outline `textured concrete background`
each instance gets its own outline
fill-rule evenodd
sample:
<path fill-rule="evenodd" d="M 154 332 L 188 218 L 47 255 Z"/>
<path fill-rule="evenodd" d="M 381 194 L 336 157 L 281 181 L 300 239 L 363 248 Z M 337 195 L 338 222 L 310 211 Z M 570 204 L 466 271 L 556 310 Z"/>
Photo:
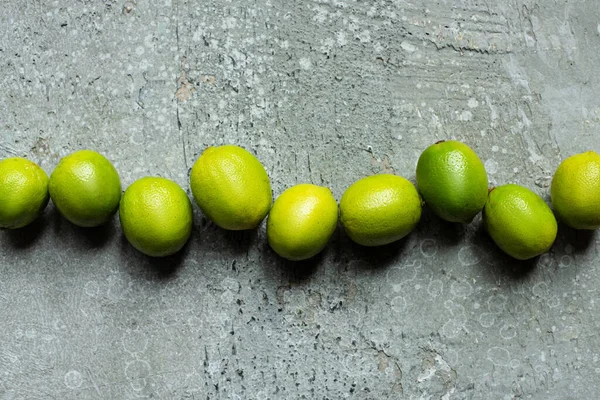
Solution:
<path fill-rule="evenodd" d="M 369 174 L 390 171 L 412 179 L 420 151 L 440 138 L 455 138 L 469 143 L 485 162 L 492 184 L 519 182 L 546 196 L 553 169 L 568 155 L 599 147 L 600 93 L 600 14 L 595 0 L 373 0 L 254 0 L 135 0 L 3 0 L 0 9 L 0 156 L 28 156 L 50 173 L 61 157 L 83 147 L 100 151 L 115 163 L 125 186 L 148 174 L 169 177 L 188 189 L 188 169 L 206 146 L 234 142 L 256 153 L 271 175 L 275 196 L 294 183 L 310 182 L 331 187 L 337 199 L 352 182 Z M 531 263 L 516 263 L 499 252 L 476 222 L 466 227 L 449 225 L 426 213 L 417 231 L 400 243 L 371 251 L 352 245 L 340 228 L 324 254 L 315 261 L 297 265 L 281 261 L 267 246 L 263 227 L 256 232 L 228 233 L 207 222 L 195 206 L 195 228 L 188 246 L 178 257 L 152 262 L 131 248 L 121 234 L 117 218 L 106 228 L 85 231 L 69 224 L 50 206 L 41 221 L 19 232 L 0 232 L 0 399 L 298 399 L 595 399 L 600 385 L 598 236 L 562 228 L 552 251 Z"/>

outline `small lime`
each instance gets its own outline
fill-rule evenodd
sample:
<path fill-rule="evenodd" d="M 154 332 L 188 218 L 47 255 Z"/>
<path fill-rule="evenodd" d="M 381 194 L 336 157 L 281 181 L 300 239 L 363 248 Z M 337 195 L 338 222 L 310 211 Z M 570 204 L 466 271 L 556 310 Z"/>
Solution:
<path fill-rule="evenodd" d="M 350 186 L 343 195 L 340 202 L 340 220 L 348 236 L 357 243 L 366 246 L 375 246 L 384 245 L 398 240 L 409 234 L 416 226 L 420 219 L 422 210 L 421 199 L 414 185 L 406 179 L 400 176 L 389 174 L 380 174 L 361 179 Z"/>
<path fill-rule="evenodd" d="M 27 225 L 36 219 L 43 211 L 47 205 L 49 200 L 48 187 L 48 177 L 44 170 L 33 162 L 23 158 L 16 157 L 4 159 L 0 163 L 0 228 L 16 229 Z"/>
<path fill-rule="evenodd" d="M 311 184 L 299 184 L 286 190 L 276 199 L 270 212 L 267 223 L 267 234 L 268 242 L 275 252 L 286 259 L 294 261 L 307 259 L 313 257 L 324 249 L 336 228 L 338 217 L 338 208 L 337 203 L 329 189 Z"/>
<path fill-rule="evenodd" d="M 551 188 L 551 198 L 554 211 L 559 219 L 572 228 L 593 230 L 600 227 L 600 155 L 592 151 L 570 156 L 560 164 L 553 177 Z"/>
<path fill-rule="evenodd" d="M 428 147 L 421 155 L 418 161 L 416 172 L 417 186 L 427 206 L 442 219 L 453 222 L 469 223 L 483 208 L 486 202 L 488 193 L 488 178 L 483 164 L 475 152 L 466 144 L 453 140 L 437 142 Z"/>
<path fill-rule="evenodd" d="M 557 235 L 557 222 L 551 210 L 541 197 L 529 189 L 515 184 L 508 184 L 494 188 L 490 192 L 483 213 L 483 222 L 488 232 L 496 244 L 505 252 L 516 259 L 523 260 L 529 259 L 548 251 L 552 245 Z"/>
<path fill-rule="evenodd" d="M 74 224 L 83 227 L 94 227 L 106 223 L 116 212 L 119 206 L 122 190 L 119 176 L 116 170 L 109 160 L 99 153 L 91 150 L 80 150 L 62 158 L 50 176 L 49 187 L 50 196 L 55 206 L 64 217 Z"/>
<path fill-rule="evenodd" d="M 191 233 L 193 219 L 191 203 L 187 195 L 179 185 L 169 179 L 157 177 L 146 177 L 138 180 L 128 187 L 123 195 L 119 212 L 120 221 L 125 236 L 134 247 L 144 254 L 155 257 L 160 257 L 173 254 L 180 250 L 186 243 Z"/>

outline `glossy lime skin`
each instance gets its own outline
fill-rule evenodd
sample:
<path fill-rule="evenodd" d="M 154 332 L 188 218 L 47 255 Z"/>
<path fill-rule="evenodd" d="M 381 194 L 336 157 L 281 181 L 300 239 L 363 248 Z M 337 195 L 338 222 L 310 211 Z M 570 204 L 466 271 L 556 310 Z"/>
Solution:
<path fill-rule="evenodd" d="M 49 191 L 52 201 L 61 214 L 73 224 L 83 227 L 94 227 L 106 223 L 118 210 L 122 189 L 119 175 L 115 168 L 109 160 L 101 154 L 91 150 L 80 150 L 62 158 L 50 176 L 49 185 Z"/>
<path fill-rule="evenodd" d="M 340 220 L 348 236 L 355 242 L 364 246 L 378 246 L 388 244 L 403 238 L 415 228 L 421 218 L 422 208 L 421 199 L 414 185 L 406 179 L 400 176 L 389 174 L 378 174 L 361 179 L 352 184 L 345 192 L 340 201 Z"/>
<path fill-rule="evenodd" d="M 272 192 L 269 177 L 264 167 L 258 159 L 248 151 L 238 146 L 232 145 L 208 147 L 197 160 L 192 168 L 190 176 L 190 187 L 195 200 L 202 212 L 218 226 L 224 229 L 233 230 L 244 230 L 256 228 L 268 214 L 272 204 Z"/>
<path fill-rule="evenodd" d="M 426 204 L 436 215 L 445 220 L 451 222 L 469 223 L 483 208 L 487 200 L 488 188 L 488 180 L 484 165 L 474 151 L 467 145 L 457 141 L 451 140 L 436 143 L 427 148 L 419 158 L 416 170 L 416 176 L 418 189 Z"/>
<path fill-rule="evenodd" d="M 278 255 L 292 261 L 298 261 L 310 258 L 318 254 L 325 248 L 336 228 L 338 219 L 338 204 L 328 188 L 310 184 L 300 184 L 292 187 L 283 192 L 275 201 L 269 215 L 267 223 L 267 238 L 270 245 Z"/>
<path fill-rule="evenodd" d="M 191 203 L 185 191 L 176 183 L 168 179 L 160 177 L 145 177 L 136 181 L 128 187 L 123 196 L 119 213 L 120 221 L 124 234 L 130 243 L 139 251 L 149 256 L 160 257 L 171 255 L 177 252 L 185 245 L 191 234 L 193 222 L 193 216 Z"/>
<path fill-rule="evenodd" d="M 497 245 L 506 253 L 519 260 L 526 260 L 547 252 L 555 241 L 557 233 L 557 222 L 552 211 L 541 197 L 529 189 L 514 183 L 497 187 L 490 191 L 483 213 L 483 221 L 489 234 Z"/>
<path fill-rule="evenodd" d="M 23 227 L 31 223 L 42 214 L 49 201 L 48 184 L 49 179 L 44 170 L 32 161 L 18 157 L 13 157 L 0 160 L 0 228 L 15 229 Z"/>
<path fill-rule="evenodd" d="M 569 157 L 560 164 L 553 177 L 551 188 L 551 198 L 553 207 L 558 219 L 573 228 L 591 230 L 600 227 L 600 155 L 591 151 Z"/>

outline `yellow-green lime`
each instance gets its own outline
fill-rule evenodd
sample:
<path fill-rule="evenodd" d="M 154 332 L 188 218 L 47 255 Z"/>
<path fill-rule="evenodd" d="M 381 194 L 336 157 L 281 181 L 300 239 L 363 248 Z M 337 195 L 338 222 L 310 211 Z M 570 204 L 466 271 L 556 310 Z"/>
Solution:
<path fill-rule="evenodd" d="M 468 223 L 482 210 L 486 202 L 488 193 L 488 178 L 483 164 L 475 152 L 466 144 L 453 140 L 438 142 L 428 147 L 419 158 L 416 170 L 416 177 L 418 189 L 428 207 L 437 215 L 446 221 Z"/>
<path fill-rule="evenodd" d="M 95 227 L 107 222 L 117 211 L 122 192 L 120 179 L 117 171 L 110 161 L 100 153 L 90 150 L 80 150 L 62 158 L 50 176 L 49 187 L 50 196 L 55 206 L 64 217 L 74 224 L 83 227 Z"/>
<path fill-rule="evenodd" d="M 267 235 L 268 241 L 273 250 L 282 257 L 294 261 L 303 260 L 313 257 L 324 249 L 336 229 L 338 217 L 338 205 L 331 192 L 328 188 L 310 184 L 299 184 L 286 190 L 276 199 L 270 212 L 267 223 Z"/>
<path fill-rule="evenodd" d="M 272 203 L 272 192 L 269 178 L 265 169 L 258 159 L 248 151 L 238 146 L 232 145 L 224 145 L 215 147 L 208 147 L 201 155 L 192 167 L 190 178 L 190 185 L 195 200 L 203 213 L 221 228 L 232 230 L 243 230 L 256 228 L 268 213 Z"/>
<path fill-rule="evenodd" d="M 44 170 L 33 162 L 23 158 L 16 157 L 0 160 L 0 228 L 14 229 L 24 227 L 36 219 L 43 211 L 47 205 L 49 200 L 48 187 L 48 177 Z"/>
<path fill-rule="evenodd" d="M 557 223 L 552 211 L 541 197 L 529 189 L 515 184 L 508 184 L 494 188 L 490 191 L 487 202 L 483 211 L 483 221 L 487 230 L 494 241 L 504 252 L 517 259 L 524 260 L 532 258 L 548 251 L 555 240 L 557 233 Z"/>
<path fill-rule="evenodd" d="M 551 199 L 554 210 L 559 219 L 572 228 L 593 230 L 600 227 L 600 155 L 592 151 L 574 155 L 564 160 L 557 169 L 554 175 L 551 186 Z"/>
<path fill-rule="evenodd" d="M 175 253 L 183 247 L 191 234 L 193 217 L 191 203 L 185 191 L 176 183 L 168 179 L 159 177 L 146 177 L 138 180 L 128 187 L 123 195 L 119 212 L 120 221 L 125 236 L 136 249 L 149 256 L 158 257 L 167 256 Z"/>
<path fill-rule="evenodd" d="M 350 186 L 343 195 L 340 202 L 340 220 L 347 234 L 354 242 L 366 246 L 375 246 L 384 245 L 399 240 L 411 232 L 419 222 L 422 210 L 422 201 L 415 187 L 411 182 L 400 176 L 389 174 L 380 174 L 361 179 Z"/>

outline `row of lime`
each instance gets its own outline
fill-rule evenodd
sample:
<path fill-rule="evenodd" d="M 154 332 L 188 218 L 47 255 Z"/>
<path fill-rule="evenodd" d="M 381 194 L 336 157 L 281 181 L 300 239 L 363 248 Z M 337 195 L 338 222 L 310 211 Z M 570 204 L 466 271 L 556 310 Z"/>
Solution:
<path fill-rule="evenodd" d="M 450 222 L 469 223 L 483 210 L 483 222 L 493 240 L 505 252 L 518 259 L 529 259 L 549 250 L 557 236 L 557 223 L 553 212 L 541 197 L 523 186 L 510 184 L 488 189 L 488 178 L 483 164 L 475 152 L 464 143 L 451 140 L 434 143 L 421 154 L 416 169 L 417 188 L 405 178 L 390 174 L 378 174 L 358 180 L 346 190 L 338 204 L 328 188 L 310 184 L 300 184 L 287 189 L 273 202 L 269 177 L 260 161 L 245 149 L 232 145 L 208 147 L 195 162 L 190 175 L 190 187 L 194 198 L 203 213 L 221 228 L 232 230 L 255 229 L 267 215 L 267 238 L 270 245 L 279 255 L 290 260 L 303 260 L 318 254 L 327 244 L 340 221 L 348 236 L 356 243 L 367 246 L 379 246 L 399 240 L 411 232 L 420 220 L 423 202 L 439 217 Z M 133 246 L 147 255 L 158 257 L 173 254 L 183 247 L 192 232 L 192 205 L 185 191 L 174 182 L 164 178 L 148 177 L 137 180 L 122 193 L 119 175 L 108 159 L 92 150 L 81 150 L 62 158 L 49 178 L 37 164 L 22 158 L 8 158 L 0 161 L 0 227 L 12 229 L 26 226 L 42 213 L 51 198 L 55 206 L 64 217 L 78 226 L 91 227 L 106 223 L 118 210 L 123 232 Z M 551 195 L 554 212 L 566 224 L 577 229 L 594 229 L 600 226 L 600 155 L 590 151 L 567 158 L 558 168 L 552 180 Z"/>

